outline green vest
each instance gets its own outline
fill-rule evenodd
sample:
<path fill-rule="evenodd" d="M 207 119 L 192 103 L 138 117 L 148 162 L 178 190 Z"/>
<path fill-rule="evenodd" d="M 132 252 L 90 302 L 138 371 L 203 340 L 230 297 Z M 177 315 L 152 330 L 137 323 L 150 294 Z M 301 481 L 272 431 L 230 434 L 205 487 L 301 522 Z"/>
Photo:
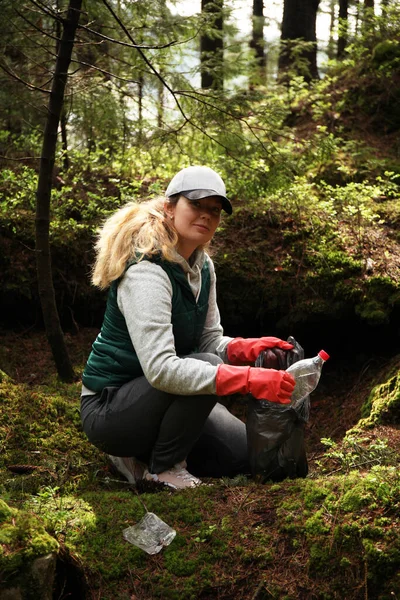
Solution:
<path fill-rule="evenodd" d="M 96 392 L 101 392 L 105 386 L 119 387 L 135 378 L 142 376 L 143 372 L 129 334 L 124 317 L 119 309 L 117 302 L 117 289 L 120 280 L 116 280 L 110 287 L 105 314 L 101 330 L 94 343 L 84 371 L 82 380 L 84 385 L 89 389 Z M 160 265 L 169 277 L 173 290 L 171 319 L 177 356 L 186 355 L 197 352 L 207 315 L 210 286 L 210 275 L 207 261 L 206 260 L 201 271 L 202 279 L 200 294 L 197 303 L 182 267 L 178 264 L 156 259 L 152 261 Z"/>

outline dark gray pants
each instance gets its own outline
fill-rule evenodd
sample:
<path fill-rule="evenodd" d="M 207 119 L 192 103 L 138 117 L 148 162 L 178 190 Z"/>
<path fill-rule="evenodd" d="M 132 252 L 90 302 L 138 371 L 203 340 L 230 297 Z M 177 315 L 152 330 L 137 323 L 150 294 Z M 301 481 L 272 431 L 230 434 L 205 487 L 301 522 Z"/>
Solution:
<path fill-rule="evenodd" d="M 246 431 L 244 423 L 230 413 L 225 406 L 217 402 L 217 397 L 213 395 L 201 395 L 185 396 L 169 394 L 153 388 L 143 375 L 119 388 L 111 387 L 105 388 L 102 393 L 91 396 L 83 396 L 81 402 L 81 414 L 84 431 L 91 442 L 106 453 L 117 456 L 133 456 L 149 465 L 150 472 L 159 473 L 186 459 L 189 471 L 198 476 L 220 477 L 249 472 Z M 189 355 L 190 357 L 216 365 L 222 362 L 216 355 L 205 353 Z"/>

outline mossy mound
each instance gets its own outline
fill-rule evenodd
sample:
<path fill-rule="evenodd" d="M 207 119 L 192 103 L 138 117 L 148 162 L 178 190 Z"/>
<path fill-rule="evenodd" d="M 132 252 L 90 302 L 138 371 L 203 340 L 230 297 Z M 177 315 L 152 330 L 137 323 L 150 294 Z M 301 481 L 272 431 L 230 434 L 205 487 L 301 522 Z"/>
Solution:
<path fill-rule="evenodd" d="M 259 332 L 275 332 L 281 337 L 290 334 L 311 338 L 316 330 L 326 329 L 334 344 L 344 349 L 347 341 L 346 336 L 361 336 L 392 340 L 390 333 L 398 325 L 400 312 L 400 275 L 399 242 L 385 223 L 387 216 L 386 202 L 377 201 L 385 186 L 353 182 L 343 186 L 332 186 L 323 182 L 317 183 L 310 178 L 298 177 L 290 187 L 277 193 L 267 193 L 256 201 L 243 203 L 221 228 L 215 239 L 216 252 L 214 259 L 216 264 L 219 303 L 224 324 L 230 334 L 259 335 Z M 390 181 L 388 199 L 398 195 L 397 185 Z M 354 223 L 359 218 L 359 227 Z"/>
<path fill-rule="evenodd" d="M 396 328 L 400 321 L 400 241 L 398 237 L 399 201 L 398 173 L 386 171 L 360 180 L 351 178 L 340 185 L 330 184 L 313 172 L 313 159 L 309 172 L 302 176 L 295 176 L 278 189 L 265 187 L 258 190 L 258 197 L 234 198 L 235 211 L 232 217 L 224 217 L 214 241 L 219 303 L 224 327 L 233 335 L 245 335 L 274 330 L 281 335 L 288 335 L 305 329 L 309 331 L 323 323 L 331 327 L 331 332 L 348 331 L 353 324 L 372 329 L 377 335 L 381 328 Z M 120 201 L 118 189 L 113 189 L 116 197 L 108 196 L 105 206 L 100 182 L 96 202 L 92 201 L 90 211 L 78 220 L 66 219 L 66 207 L 73 208 L 76 201 L 82 210 L 85 198 L 69 198 L 68 190 L 76 187 L 73 173 L 54 208 L 51 231 L 53 276 L 58 308 L 64 328 L 74 332 L 80 326 L 100 326 L 104 312 L 105 296 L 90 285 L 89 277 L 93 256 L 94 231 L 107 214 L 118 207 Z M 18 205 L 0 215 L 0 302 L 10 321 L 29 324 L 41 320 L 35 268 L 30 248 L 34 247 L 34 212 L 26 197 Z M 317 133 L 311 146 L 319 147 L 329 143 L 332 157 L 336 157 L 335 170 L 350 159 L 351 149 L 344 152 L 341 138 L 332 138 L 326 133 Z M 14 182 L 10 182 L 9 194 L 12 198 Z M 30 182 L 34 174 L 29 172 Z"/>
<path fill-rule="evenodd" d="M 7 377 L 0 382 L 0 438 L 3 444 L 0 456 L 0 487 L 11 494 L 35 494 L 44 486 L 59 486 L 72 479 L 75 485 L 82 481 L 86 482 L 90 476 L 86 464 L 98 464 L 97 468 L 101 469 L 102 464 L 99 452 L 88 443 L 82 431 L 79 412 L 79 404 L 80 384 L 65 385 L 54 379 L 52 386 L 30 386 L 23 384 L 16 385 Z"/>
<path fill-rule="evenodd" d="M 0 523 L 7 521 L 7 519 L 14 515 L 16 511 L 7 505 L 5 501 L 1 499 L 0 500 Z"/>
<path fill-rule="evenodd" d="M 304 594 L 339 600 L 346 586 L 346 598 L 357 600 L 360 596 L 387 600 L 400 593 L 400 583 L 397 566 L 400 556 L 400 522 L 397 508 L 400 501 L 400 477 L 396 468 L 378 467 L 367 474 L 355 473 L 261 486 L 254 483 L 231 487 L 229 481 L 180 493 L 142 494 L 141 499 L 130 491 L 110 490 L 83 492 L 80 498 L 70 496 L 69 501 L 57 492 L 40 509 L 48 521 L 57 514 L 53 522 L 62 526 L 54 532 L 71 556 L 77 557 L 93 594 L 101 593 L 103 600 L 122 600 L 135 595 L 144 599 L 161 598 L 166 600 L 247 597 L 269 591 L 272 598 L 293 600 Z M 139 520 L 145 511 L 143 503 L 176 530 L 178 536 L 159 554 L 152 557 L 123 539 L 122 531 Z M 43 533 L 36 516 L 20 523 L 28 523 L 32 538 L 38 541 L 34 548 L 45 551 L 56 548 L 54 538 Z"/>
<path fill-rule="evenodd" d="M 52 584 L 54 579 L 56 556 L 60 546 L 58 541 L 46 530 L 45 523 L 33 513 L 25 510 L 19 510 L 7 506 L 5 502 L 0 501 L 0 509 L 2 516 L 0 527 L 0 565 L 1 581 L 0 588 L 2 597 L 17 597 L 26 600 L 32 600 L 39 598 L 46 600 L 52 598 Z"/>
<path fill-rule="evenodd" d="M 360 428 L 365 428 L 372 427 L 378 424 L 389 424 L 387 423 L 398 424 L 400 421 L 400 356 L 396 361 L 391 373 L 386 381 L 377 385 L 373 390 L 362 407 L 361 412 L 362 418 L 357 426 Z"/>
<path fill-rule="evenodd" d="M 1 522 L 0 537 L 0 541 L 2 549 L 2 553 L 0 561 L 0 568 L 4 574 L 12 573 L 24 567 L 27 561 L 58 551 L 59 547 L 57 540 L 48 533 L 45 528 L 45 524 L 34 514 L 23 510 L 19 510 L 9 507 L 9 515 Z"/>
<path fill-rule="evenodd" d="M 349 410 L 355 415 L 354 424 L 348 427 L 341 439 L 335 441 L 328 437 L 320 440 L 327 451 L 317 460 L 317 469 L 324 473 L 340 472 L 349 472 L 355 469 L 369 469 L 375 465 L 391 465 L 400 463 L 400 449 L 399 412 L 400 390 L 399 382 L 400 376 L 400 356 L 397 355 L 382 362 L 380 369 L 368 378 L 369 384 L 359 380 L 356 385 L 348 394 L 343 396 L 344 412 Z M 351 398 L 357 395 L 359 399 L 357 410 L 351 404 Z M 345 405 L 350 402 L 350 406 Z"/>
<path fill-rule="evenodd" d="M 360 586 L 369 597 L 390 598 L 390 594 L 400 592 L 400 584 L 396 567 L 400 554 L 400 523 L 396 508 L 400 498 L 400 476 L 395 468 L 374 468 L 367 476 L 359 473 L 262 486 L 252 483 L 231 487 L 229 482 L 176 494 L 145 494 L 141 496 L 148 509 L 157 514 L 178 532 L 175 540 L 154 559 L 122 539 L 122 529 L 140 519 L 144 512 L 143 506 L 133 494 L 124 492 L 91 492 L 83 496 L 97 518 L 89 534 L 76 539 L 73 550 L 80 554 L 84 567 L 92 572 L 92 586 L 101 577 L 107 598 L 112 598 L 130 573 L 135 572 L 135 578 L 125 591 L 126 595 L 133 592 L 140 597 L 173 599 L 206 597 L 213 598 L 251 597 L 257 590 L 274 590 L 273 598 L 298 598 L 301 590 L 311 593 L 313 589 L 330 598 L 341 598 L 345 581 L 347 598 L 358 598 Z"/>

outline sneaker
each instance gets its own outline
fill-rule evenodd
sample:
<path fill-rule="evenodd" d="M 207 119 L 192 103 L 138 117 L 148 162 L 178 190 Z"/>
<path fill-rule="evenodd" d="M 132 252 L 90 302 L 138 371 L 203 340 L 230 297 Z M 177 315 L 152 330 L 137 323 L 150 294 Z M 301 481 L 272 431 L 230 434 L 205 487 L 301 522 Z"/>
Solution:
<path fill-rule="evenodd" d="M 201 480 L 189 473 L 186 469 L 186 461 L 184 461 L 175 465 L 170 469 L 158 474 L 147 473 L 145 477 L 149 480 L 157 481 L 174 489 L 192 488 L 202 484 Z"/>
<path fill-rule="evenodd" d="M 133 457 L 118 457 L 110 455 L 109 454 L 109 458 L 117 471 L 121 474 L 127 479 L 129 483 L 134 484 L 145 477 L 147 472 L 148 472 L 147 467 L 145 464 Z"/>

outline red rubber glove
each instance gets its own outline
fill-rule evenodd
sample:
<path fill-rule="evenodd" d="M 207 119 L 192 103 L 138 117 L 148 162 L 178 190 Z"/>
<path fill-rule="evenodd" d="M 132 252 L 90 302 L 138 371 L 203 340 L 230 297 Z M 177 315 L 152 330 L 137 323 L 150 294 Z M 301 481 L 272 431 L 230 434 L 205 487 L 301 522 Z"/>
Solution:
<path fill-rule="evenodd" d="M 247 363 L 254 363 L 261 351 L 276 347 L 285 350 L 291 350 L 294 345 L 275 337 L 248 338 L 246 339 L 238 337 L 227 344 L 227 356 L 230 364 L 235 365 L 241 365 Z"/>
<path fill-rule="evenodd" d="M 257 399 L 264 399 L 274 402 L 284 404 L 289 404 L 291 396 L 295 386 L 295 381 L 293 377 L 285 371 L 281 370 L 258 368 L 246 366 L 233 366 L 225 364 L 221 364 L 218 368 L 216 378 L 216 392 L 218 396 L 222 396 L 237 393 L 245 394 L 250 393 Z"/>

